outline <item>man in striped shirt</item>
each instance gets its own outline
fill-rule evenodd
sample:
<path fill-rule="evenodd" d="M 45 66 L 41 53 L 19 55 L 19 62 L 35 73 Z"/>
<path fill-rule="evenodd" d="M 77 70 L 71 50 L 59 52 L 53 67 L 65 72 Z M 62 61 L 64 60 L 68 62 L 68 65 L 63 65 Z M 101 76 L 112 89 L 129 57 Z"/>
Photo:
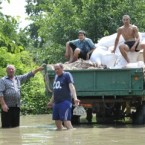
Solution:
<path fill-rule="evenodd" d="M 36 69 L 30 72 L 23 75 L 21 75 L 15 76 L 15 66 L 13 65 L 8 65 L 6 69 L 7 74 L 8 75 L 0 79 L 0 101 L 2 110 L 1 112 L 1 116 L 2 128 L 5 128 L 18 127 L 20 123 L 19 124 L 20 120 L 20 88 L 22 83 L 24 83 L 32 77 L 34 77 L 35 74 L 40 71 L 43 70 L 43 67 L 39 67 Z"/>

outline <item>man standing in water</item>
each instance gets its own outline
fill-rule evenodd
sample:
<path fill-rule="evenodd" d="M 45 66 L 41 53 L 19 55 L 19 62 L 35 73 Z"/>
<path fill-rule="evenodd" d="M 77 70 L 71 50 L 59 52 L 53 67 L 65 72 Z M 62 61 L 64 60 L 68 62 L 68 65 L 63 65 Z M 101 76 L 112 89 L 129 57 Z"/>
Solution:
<path fill-rule="evenodd" d="M 43 70 L 43 67 L 39 67 L 31 72 L 27 73 L 27 74 L 15 76 L 15 66 L 13 65 L 8 65 L 6 68 L 7 76 L 4 77 L 0 79 L 0 101 L 2 109 L 1 116 L 2 128 L 7 128 L 18 127 L 20 123 L 20 89 L 21 83 L 23 83 L 25 82 L 32 77 L 39 71 Z"/>
<path fill-rule="evenodd" d="M 112 52 L 116 53 L 115 52 L 116 48 L 118 44 L 120 36 L 122 35 L 125 40 L 124 44 L 121 44 L 119 47 L 120 51 L 122 55 L 128 63 L 130 62 L 129 57 L 128 59 L 127 52 L 129 51 L 136 52 L 141 50 L 142 49 L 143 49 L 143 53 L 144 61 L 145 63 L 145 44 L 141 43 L 140 42 L 139 34 L 138 29 L 138 27 L 134 25 L 130 24 L 130 16 L 128 15 L 124 15 L 122 19 L 124 25 L 118 28 L 117 32 L 117 36 L 115 41 L 114 48 Z"/>
<path fill-rule="evenodd" d="M 63 125 L 62 125 L 64 122 L 64 126 L 68 129 L 73 129 L 73 127 L 71 123 L 72 104 L 72 97 L 73 97 L 75 104 L 78 105 L 80 101 L 77 98 L 76 92 L 75 88 L 73 84 L 73 80 L 72 75 L 68 72 L 64 72 L 63 69 L 63 65 L 61 64 L 56 64 L 54 67 L 56 75 L 55 78 L 53 85 L 53 94 L 51 99 L 49 103 L 48 102 L 48 107 L 52 107 L 53 104 L 53 120 L 55 120 L 55 125 L 56 123 L 57 130 L 61 130 L 63 129 Z"/>

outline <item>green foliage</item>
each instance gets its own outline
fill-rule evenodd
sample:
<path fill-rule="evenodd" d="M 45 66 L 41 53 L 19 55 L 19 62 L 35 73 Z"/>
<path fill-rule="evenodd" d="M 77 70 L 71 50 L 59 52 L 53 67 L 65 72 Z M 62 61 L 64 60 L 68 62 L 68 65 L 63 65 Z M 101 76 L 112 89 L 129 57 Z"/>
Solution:
<path fill-rule="evenodd" d="M 35 74 L 37 75 L 21 87 L 21 97 L 22 95 L 21 102 L 21 109 L 22 114 L 26 114 L 28 113 L 35 114 L 46 113 L 47 111 L 47 107 L 48 98 L 45 94 L 45 88 L 42 74 L 38 73 L 40 74 Z M 19 53 L 12 54 L 12 53 L 6 51 L 6 48 L 1 48 L 0 50 L 0 54 L 4 54 L 2 55 L 0 55 L 0 77 L 2 77 L 6 75 L 5 70 L 6 65 L 9 64 L 14 64 L 16 68 L 16 74 L 18 75 L 26 73 L 30 71 L 36 67 L 32 59 L 32 56 L 26 51 Z"/>
<path fill-rule="evenodd" d="M 33 60 L 37 63 L 41 64 L 42 63 L 47 63 L 52 64 L 60 62 L 64 62 L 64 46 L 61 45 L 56 43 L 51 43 L 53 42 L 49 41 L 42 46 L 44 47 L 38 48 L 33 48 L 33 46 L 32 46 L 26 49 L 29 50 L 33 55 Z"/>
<path fill-rule="evenodd" d="M 122 15 L 126 14 L 130 15 L 133 25 L 134 24 L 138 26 L 140 31 L 144 31 L 145 25 L 145 18 L 144 20 L 145 15 L 144 11 L 145 7 L 144 0 L 85 0 L 43 0 L 27 0 L 26 12 L 29 14 L 29 18 L 34 22 L 26 29 L 29 33 L 32 40 L 31 46 L 29 47 L 33 53 L 35 58 L 37 58 L 37 62 L 41 62 L 45 59 L 49 58 L 48 61 L 49 63 L 61 61 L 64 61 L 64 59 L 59 59 L 63 57 L 63 55 L 65 48 L 65 43 L 69 40 L 76 39 L 78 30 L 84 30 L 87 32 L 87 36 L 89 37 L 96 43 L 101 37 L 115 33 L 117 28 L 122 25 Z M 54 53 L 56 55 L 50 55 Z"/>
<path fill-rule="evenodd" d="M 24 49 L 22 45 L 21 45 L 17 34 L 17 30 L 16 32 L 18 24 L 15 18 L 5 15 L 4 16 L 1 12 L 0 14 L 0 27 L 1 25 L 0 30 L 0 47 L 7 48 L 7 51 L 12 53 L 16 53 L 22 51 Z"/>
<path fill-rule="evenodd" d="M 32 17 L 30 17 L 34 22 L 33 32 L 35 30 L 35 36 L 41 37 L 45 42 L 48 40 L 52 40 L 52 42 L 64 45 L 66 41 L 76 38 L 78 30 L 82 29 L 87 31 L 88 36 L 94 40 L 96 43 L 98 39 L 105 35 L 115 33 L 117 28 L 122 24 L 121 19 L 124 14 L 129 14 L 132 19 L 132 23 L 136 24 L 139 27 L 140 31 L 143 31 L 145 27 L 145 22 L 144 15 L 145 17 L 144 9 L 145 5 L 143 0 L 138 0 L 134 1 L 130 0 L 110 0 L 112 1 L 104 0 L 60 0 L 45 0 L 41 1 L 37 0 L 31 0 L 31 8 L 28 2 L 27 9 L 28 14 Z M 30 30 L 31 33 L 31 27 Z"/>
<path fill-rule="evenodd" d="M 31 81 L 27 83 L 22 86 L 22 90 L 21 111 L 24 114 L 43 114 L 48 112 L 47 106 L 48 98 L 45 94 L 44 91 L 45 93 L 45 86 L 43 82 L 43 79 L 42 74 L 38 74 L 34 77 L 36 78 L 31 79 Z"/>
<path fill-rule="evenodd" d="M 29 47 L 32 42 L 30 38 L 29 40 L 28 33 L 25 29 L 17 31 L 17 28 L 18 24 L 15 18 L 8 16 L 4 15 L 0 12 L 0 26 L 1 24 L 0 31 L 0 78 L 6 75 L 6 69 L 5 69 L 8 64 L 14 64 L 16 68 L 16 75 L 20 75 L 29 72 L 36 67 L 36 65 L 33 60 L 33 55 L 31 55 L 29 51 L 24 51 L 24 47 Z M 22 110 L 22 114 L 32 113 L 30 114 L 46 113 L 47 111 L 47 106 L 48 98 L 45 94 L 45 88 L 42 74 L 38 73 L 35 77 L 22 86 L 21 91 L 21 96 L 22 96 L 21 100 Z"/>

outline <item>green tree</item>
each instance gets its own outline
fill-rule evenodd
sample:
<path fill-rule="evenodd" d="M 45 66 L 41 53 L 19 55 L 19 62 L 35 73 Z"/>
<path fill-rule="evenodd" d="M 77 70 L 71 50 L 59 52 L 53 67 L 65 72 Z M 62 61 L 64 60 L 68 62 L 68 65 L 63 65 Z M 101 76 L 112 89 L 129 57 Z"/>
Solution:
<path fill-rule="evenodd" d="M 96 43 L 101 37 L 115 33 L 117 28 L 122 24 L 122 16 L 125 14 L 130 14 L 132 21 L 132 23 L 138 26 L 140 31 L 144 31 L 145 25 L 145 18 L 144 20 L 145 15 L 144 11 L 145 7 L 144 0 L 98 0 L 60 0 L 62 1 L 56 0 L 27 0 L 28 3 L 26 7 L 27 12 L 33 22 L 27 30 L 28 30 L 33 41 L 32 49 L 34 48 L 37 52 L 37 56 L 41 55 L 45 58 L 49 57 L 50 62 L 58 62 L 59 60 L 64 61 L 64 59 L 60 59 L 60 56 L 63 57 L 64 50 L 65 44 L 68 40 L 76 39 L 78 30 L 82 29 L 86 31 L 88 36 Z M 59 57 L 50 56 L 51 53 L 53 53 Z M 41 60 L 42 61 L 41 57 L 39 57 Z"/>
<path fill-rule="evenodd" d="M 21 110 L 22 114 L 28 114 L 26 113 L 33 114 L 47 113 L 47 107 L 46 105 L 48 101 L 48 97 L 45 94 L 45 87 L 43 79 L 43 75 L 40 73 L 33 78 L 25 84 L 23 86 L 22 84 L 21 93 L 22 98 L 21 101 Z M 14 64 L 16 68 L 16 75 L 18 75 L 26 73 L 37 67 L 35 63 L 34 64 L 33 59 L 32 57 L 28 51 L 24 51 L 17 53 L 13 54 L 9 52 L 6 51 L 6 48 L 1 48 L 0 50 L 0 54 L 4 54 L 2 55 L 0 55 L 0 78 L 6 75 L 6 73 L 5 66 L 8 64 Z"/>
<path fill-rule="evenodd" d="M 22 45 L 21 47 L 21 44 L 18 38 L 17 32 L 17 28 L 18 24 L 15 18 L 5 15 L 4 16 L 1 12 L 0 15 L 0 26 L 1 24 L 0 31 L 0 47 L 6 47 L 8 52 L 14 53 L 22 51 L 24 49 Z"/>
<path fill-rule="evenodd" d="M 18 24 L 16 19 L 10 16 L 5 15 L 1 13 L 0 14 L 0 26 L 1 24 L 0 31 L 0 78 L 6 75 L 6 69 L 5 69 L 8 64 L 14 64 L 16 68 L 16 75 L 20 75 L 28 72 L 37 67 L 36 63 L 33 60 L 33 56 L 29 51 L 25 51 L 23 47 L 28 47 L 29 43 L 31 43 L 31 40 L 29 36 L 28 38 L 28 31 L 23 30 L 19 30 L 19 32 L 17 28 Z M 44 83 L 43 76 L 40 72 L 34 78 L 29 81 L 24 85 L 23 85 L 21 90 L 22 92 L 22 103 L 21 101 L 22 107 L 22 112 L 23 114 L 32 113 L 30 114 L 46 113 L 47 109 L 46 105 L 48 100 L 48 98 L 45 94 L 45 88 Z"/>

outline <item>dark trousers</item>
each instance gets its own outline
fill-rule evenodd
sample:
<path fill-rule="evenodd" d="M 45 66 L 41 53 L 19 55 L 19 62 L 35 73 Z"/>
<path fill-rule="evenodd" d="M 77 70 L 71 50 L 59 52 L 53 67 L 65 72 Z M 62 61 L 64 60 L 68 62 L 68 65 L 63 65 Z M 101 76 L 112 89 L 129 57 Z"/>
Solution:
<path fill-rule="evenodd" d="M 81 59 L 86 60 L 87 56 L 88 51 L 87 53 L 87 51 L 82 51 L 81 49 L 79 56 L 79 58 L 83 58 Z M 73 52 L 74 52 L 77 47 L 72 43 L 70 41 L 69 46 L 72 48 Z M 90 58 L 92 53 L 89 55 L 89 59 Z"/>
<path fill-rule="evenodd" d="M 20 108 L 18 107 L 10 107 L 8 111 L 8 112 L 1 111 L 3 112 L 1 112 L 1 116 L 2 128 L 7 128 L 18 127 L 20 123 Z"/>

